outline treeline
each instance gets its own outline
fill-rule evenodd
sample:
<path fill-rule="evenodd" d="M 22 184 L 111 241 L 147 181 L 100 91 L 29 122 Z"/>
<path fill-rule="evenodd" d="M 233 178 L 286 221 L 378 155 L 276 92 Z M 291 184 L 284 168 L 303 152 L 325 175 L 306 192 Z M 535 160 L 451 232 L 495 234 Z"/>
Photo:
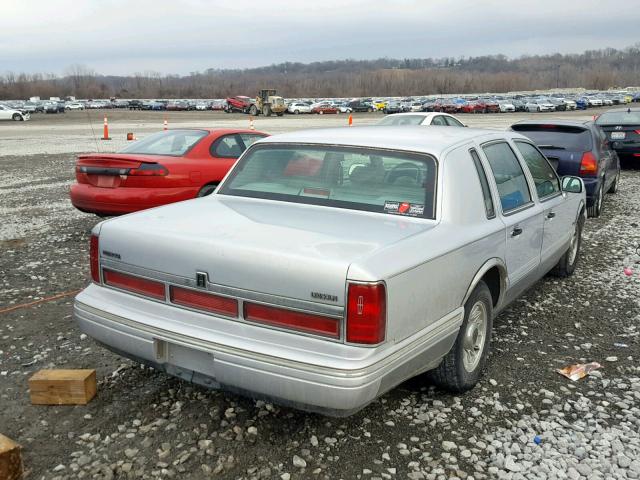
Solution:
<path fill-rule="evenodd" d="M 613 49 L 589 50 L 581 54 L 529 56 L 512 59 L 502 55 L 463 58 L 348 60 L 305 63 L 286 63 L 251 69 L 212 69 L 183 76 L 163 75 L 153 72 L 137 73 L 130 76 L 112 76 L 100 75 L 86 67 L 79 65 L 69 66 L 62 77 L 51 74 L 17 74 L 10 72 L 0 77 L 0 99 L 24 99 L 29 97 L 72 96 L 79 98 L 223 98 L 227 96 L 243 94 L 253 96 L 261 88 L 275 88 L 285 97 L 335 97 L 392 96 L 521 91 L 543 89 L 583 87 L 589 89 L 604 89 L 639 85 L 640 81 L 640 44 L 620 50 Z"/>

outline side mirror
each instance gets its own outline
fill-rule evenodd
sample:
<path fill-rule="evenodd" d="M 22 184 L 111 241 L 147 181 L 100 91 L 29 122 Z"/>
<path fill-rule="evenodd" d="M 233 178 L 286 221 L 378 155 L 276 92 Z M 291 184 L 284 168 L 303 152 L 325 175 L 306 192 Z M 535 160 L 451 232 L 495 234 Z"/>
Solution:
<path fill-rule="evenodd" d="M 582 179 L 578 177 L 574 176 L 563 176 L 562 179 L 562 191 L 570 193 L 582 193 L 584 189 L 584 184 Z"/>

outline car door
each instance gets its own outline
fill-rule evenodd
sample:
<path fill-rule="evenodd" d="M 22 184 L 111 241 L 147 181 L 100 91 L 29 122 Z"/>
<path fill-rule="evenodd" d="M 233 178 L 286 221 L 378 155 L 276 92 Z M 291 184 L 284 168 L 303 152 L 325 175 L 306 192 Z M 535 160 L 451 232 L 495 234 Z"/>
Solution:
<path fill-rule="evenodd" d="M 535 200 L 530 191 L 530 186 L 521 163 L 509 143 L 504 139 L 483 144 L 481 149 L 489 164 L 492 172 L 493 185 L 497 192 L 500 200 L 500 215 L 506 227 L 506 262 L 509 285 L 509 297 L 514 297 L 532 283 L 537 280 L 543 232 L 542 208 Z"/>
<path fill-rule="evenodd" d="M 555 171 L 547 159 L 533 144 L 523 140 L 515 140 L 516 151 L 520 154 L 526 164 L 542 209 L 543 225 L 543 236 L 541 250 L 541 273 L 545 273 L 554 266 L 565 251 L 570 238 L 571 228 L 575 219 L 575 213 L 561 190 L 561 182 Z"/>
<path fill-rule="evenodd" d="M 11 116 L 9 111 L 4 106 L 0 105 L 0 120 L 6 120 L 11 119 Z"/>
<path fill-rule="evenodd" d="M 617 153 L 612 149 L 606 134 L 600 127 L 596 126 L 593 127 L 596 145 L 598 145 L 598 156 L 601 158 L 602 166 L 605 176 L 605 192 L 607 191 L 616 177 L 618 170 L 618 162 Z"/>

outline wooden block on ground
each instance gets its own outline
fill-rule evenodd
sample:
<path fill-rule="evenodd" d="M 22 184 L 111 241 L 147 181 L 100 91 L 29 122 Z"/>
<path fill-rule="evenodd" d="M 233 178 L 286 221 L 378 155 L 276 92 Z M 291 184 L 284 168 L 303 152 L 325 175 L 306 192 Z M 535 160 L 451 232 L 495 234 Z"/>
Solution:
<path fill-rule="evenodd" d="M 6 436 L 0 434 L 0 479 L 5 480 L 21 480 L 23 473 L 23 467 L 21 455 L 21 447 Z"/>
<path fill-rule="evenodd" d="M 77 404 L 86 405 L 95 395 L 97 390 L 96 381 L 96 371 L 92 369 L 64 370 L 59 370 L 41 370 L 35 373 L 29 380 L 29 385 L 32 404 L 39 405 L 70 405 Z"/>

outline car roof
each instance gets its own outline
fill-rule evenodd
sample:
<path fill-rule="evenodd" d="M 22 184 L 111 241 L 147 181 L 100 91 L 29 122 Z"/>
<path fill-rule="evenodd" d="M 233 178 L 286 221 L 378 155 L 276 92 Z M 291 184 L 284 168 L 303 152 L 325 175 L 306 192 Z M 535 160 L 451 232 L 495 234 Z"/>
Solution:
<path fill-rule="evenodd" d="M 507 138 L 527 138 L 517 133 L 505 131 L 441 126 L 375 126 L 348 127 L 304 130 L 274 135 L 260 140 L 255 144 L 283 143 L 321 144 L 328 145 L 365 147 L 427 153 L 438 156 L 450 148 L 474 140 L 481 142 Z"/>
<path fill-rule="evenodd" d="M 640 107 L 624 107 L 620 108 L 617 108 L 608 110 L 602 114 L 607 113 L 616 113 L 618 112 L 627 113 L 627 111 L 636 112 L 640 111 Z"/>

